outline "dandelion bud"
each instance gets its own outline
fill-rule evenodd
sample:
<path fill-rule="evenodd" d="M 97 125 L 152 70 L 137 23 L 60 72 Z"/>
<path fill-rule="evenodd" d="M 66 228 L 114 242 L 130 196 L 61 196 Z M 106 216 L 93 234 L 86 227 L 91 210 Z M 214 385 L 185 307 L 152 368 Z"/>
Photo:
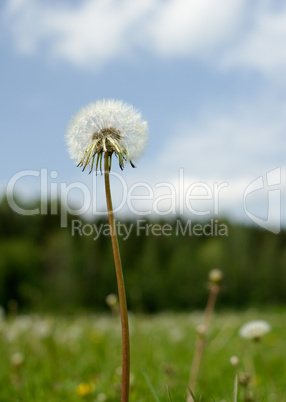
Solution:
<path fill-rule="evenodd" d="M 116 294 L 109 294 L 108 296 L 107 294 L 106 300 L 106 304 L 111 308 L 118 305 L 118 298 Z"/>
<path fill-rule="evenodd" d="M 235 367 L 238 366 L 239 362 L 239 358 L 236 356 L 232 356 L 230 359 L 230 361 L 231 365 Z"/>
<path fill-rule="evenodd" d="M 197 326 L 196 330 L 198 334 L 198 335 L 203 336 L 205 335 L 206 331 L 205 325 L 203 324 L 201 324 Z"/>
<path fill-rule="evenodd" d="M 18 368 L 22 365 L 24 361 L 24 357 L 22 353 L 16 352 L 18 353 L 14 353 L 11 357 L 11 365 L 16 368 Z"/>
<path fill-rule="evenodd" d="M 220 284 L 223 278 L 223 272 L 221 270 L 217 269 L 212 269 L 209 273 L 209 281 L 214 284 Z"/>
<path fill-rule="evenodd" d="M 247 386 L 247 385 L 249 382 L 251 377 L 249 373 L 240 373 L 238 377 L 238 381 L 240 385 Z"/>

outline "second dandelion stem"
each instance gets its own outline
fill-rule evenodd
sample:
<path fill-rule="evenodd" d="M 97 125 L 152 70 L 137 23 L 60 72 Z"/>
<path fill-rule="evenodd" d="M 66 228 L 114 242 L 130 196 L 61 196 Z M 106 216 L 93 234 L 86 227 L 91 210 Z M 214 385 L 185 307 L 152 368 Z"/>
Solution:
<path fill-rule="evenodd" d="M 208 300 L 207 305 L 205 311 L 203 325 L 201 329 L 200 335 L 197 341 L 196 346 L 190 377 L 187 398 L 187 402 L 193 402 L 194 400 L 193 395 L 191 395 L 190 389 L 194 394 L 200 365 L 202 359 L 203 353 L 205 346 L 205 338 L 208 328 L 211 316 L 213 312 L 218 293 L 219 293 L 220 287 L 218 284 L 212 283 L 210 286 L 210 291 Z"/>
<path fill-rule="evenodd" d="M 121 317 L 122 337 L 122 383 L 121 402 L 129 402 L 129 390 L 130 368 L 130 351 L 129 330 L 127 306 L 125 288 L 122 267 L 116 230 L 114 219 L 111 195 L 110 187 L 109 172 L 110 164 L 109 158 L 111 157 L 108 152 L 105 152 L 104 170 L 106 198 L 112 245 L 113 252 L 116 272 Z"/>

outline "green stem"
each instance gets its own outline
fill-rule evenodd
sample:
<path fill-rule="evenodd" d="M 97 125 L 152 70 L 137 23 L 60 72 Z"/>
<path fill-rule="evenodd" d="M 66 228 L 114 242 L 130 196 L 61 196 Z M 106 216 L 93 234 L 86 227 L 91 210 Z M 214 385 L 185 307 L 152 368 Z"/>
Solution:
<path fill-rule="evenodd" d="M 121 319 L 122 335 L 122 383 L 121 402 L 128 402 L 129 398 L 130 361 L 130 349 L 129 332 L 128 317 L 126 297 L 123 274 L 121 261 L 115 225 L 113 211 L 110 187 L 109 172 L 109 155 L 107 151 L 105 154 L 105 167 L 104 171 L 106 196 L 108 215 L 114 259 L 117 281 L 119 299 Z"/>

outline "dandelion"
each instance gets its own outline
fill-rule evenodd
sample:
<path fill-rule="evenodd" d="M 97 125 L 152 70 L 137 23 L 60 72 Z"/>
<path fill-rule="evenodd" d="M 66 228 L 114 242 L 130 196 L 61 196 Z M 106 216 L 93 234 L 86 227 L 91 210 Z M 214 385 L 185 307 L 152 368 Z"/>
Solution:
<path fill-rule="evenodd" d="M 67 146 L 71 157 L 77 160 L 78 165 L 84 171 L 88 165 L 91 173 L 94 168 L 97 173 L 98 167 L 102 173 L 102 160 L 104 154 L 104 171 L 106 198 L 111 239 L 114 258 L 117 281 L 121 317 L 122 339 L 122 379 L 121 402 L 128 402 L 129 398 L 130 370 L 130 349 L 128 316 L 124 281 L 120 255 L 114 219 L 111 195 L 109 174 L 113 153 L 118 159 L 120 168 L 123 170 L 125 162 L 129 162 L 135 168 L 133 161 L 137 160 L 142 153 L 147 140 L 147 123 L 141 120 L 141 114 L 134 109 L 131 105 L 127 105 L 120 101 L 110 100 L 102 100 L 91 104 L 81 109 L 75 116 L 71 122 L 66 135 Z"/>
<path fill-rule="evenodd" d="M 244 373 L 240 373 L 238 378 L 239 384 L 245 386 L 246 388 L 249 383 L 251 379 L 251 377 L 249 373 L 248 373 L 242 372 Z"/>
<path fill-rule="evenodd" d="M 196 327 L 196 331 L 198 335 L 204 337 L 206 333 L 206 328 L 204 324 L 200 324 Z"/>
<path fill-rule="evenodd" d="M 100 395 L 99 393 L 96 400 L 99 402 L 103 402 L 107 400 L 107 397 L 104 393 L 100 393 Z"/>
<path fill-rule="evenodd" d="M 86 382 L 88 383 L 82 383 L 77 386 L 76 391 L 77 394 L 84 397 L 93 393 L 95 389 L 95 384 L 91 382 Z"/>
<path fill-rule="evenodd" d="M 71 158 L 77 160 L 78 165 L 84 170 L 88 166 L 90 166 L 90 172 L 93 170 L 96 157 L 95 171 L 99 167 L 102 172 L 102 162 L 103 154 L 108 154 L 109 170 L 111 166 L 111 158 L 114 153 L 118 158 L 120 168 L 123 170 L 125 161 L 129 161 L 132 167 L 134 167 L 133 161 L 137 160 L 141 155 L 145 147 L 147 139 L 147 122 L 141 121 L 141 114 L 130 105 L 125 104 L 121 101 L 109 100 L 102 100 L 90 104 L 86 107 L 82 108 L 73 118 L 67 131 L 66 138 L 67 144 Z"/>
<path fill-rule="evenodd" d="M 107 294 L 106 300 L 106 304 L 110 307 L 112 307 L 117 306 L 118 302 L 118 300 L 117 295 L 113 294 L 109 294 L 108 296 Z"/>
<path fill-rule="evenodd" d="M 106 298 L 106 303 L 109 307 L 111 310 L 113 314 L 117 315 L 119 312 L 119 306 L 118 299 L 117 295 L 113 294 L 108 294 Z"/>
<path fill-rule="evenodd" d="M 223 278 L 223 272 L 221 270 L 217 269 L 212 269 L 209 273 L 209 280 L 211 283 L 220 284 Z"/>
<path fill-rule="evenodd" d="M 22 353 L 18 352 L 17 352 L 13 354 L 12 355 L 10 361 L 12 366 L 16 368 L 18 368 L 22 365 L 24 361 L 24 357 Z"/>
<path fill-rule="evenodd" d="M 234 355 L 235 356 L 231 356 L 230 360 L 230 364 L 235 367 L 237 367 L 239 364 L 239 359 L 238 357 Z"/>
<path fill-rule="evenodd" d="M 263 336 L 269 332 L 270 332 L 271 328 L 269 324 L 265 321 L 261 320 L 257 320 L 249 322 L 242 326 L 239 332 L 240 336 L 244 338 L 251 339 L 255 341 L 259 341 Z"/>

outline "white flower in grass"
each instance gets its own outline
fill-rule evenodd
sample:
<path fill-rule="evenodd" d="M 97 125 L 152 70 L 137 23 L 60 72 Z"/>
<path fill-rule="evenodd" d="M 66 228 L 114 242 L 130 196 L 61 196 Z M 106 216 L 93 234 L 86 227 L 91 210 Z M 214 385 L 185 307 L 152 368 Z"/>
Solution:
<path fill-rule="evenodd" d="M 79 166 L 84 170 L 88 165 L 90 168 L 90 173 L 93 169 L 96 156 L 95 171 L 99 167 L 101 171 L 103 153 L 108 153 L 110 168 L 113 153 L 118 157 L 120 169 L 124 169 L 124 162 L 129 161 L 132 167 L 134 167 L 133 162 L 141 156 L 145 147 L 148 136 L 148 127 L 147 122 L 142 121 L 140 113 L 134 109 L 131 105 L 125 104 L 121 101 L 111 100 L 101 100 L 80 109 L 71 121 L 66 134 L 66 140 L 69 152 L 72 159 L 76 159 Z"/>
<path fill-rule="evenodd" d="M 261 320 L 257 320 L 244 324 L 241 328 L 239 332 L 240 336 L 244 338 L 251 339 L 257 341 L 261 339 L 261 337 L 268 333 L 271 329 L 270 325 L 266 322 Z"/>

